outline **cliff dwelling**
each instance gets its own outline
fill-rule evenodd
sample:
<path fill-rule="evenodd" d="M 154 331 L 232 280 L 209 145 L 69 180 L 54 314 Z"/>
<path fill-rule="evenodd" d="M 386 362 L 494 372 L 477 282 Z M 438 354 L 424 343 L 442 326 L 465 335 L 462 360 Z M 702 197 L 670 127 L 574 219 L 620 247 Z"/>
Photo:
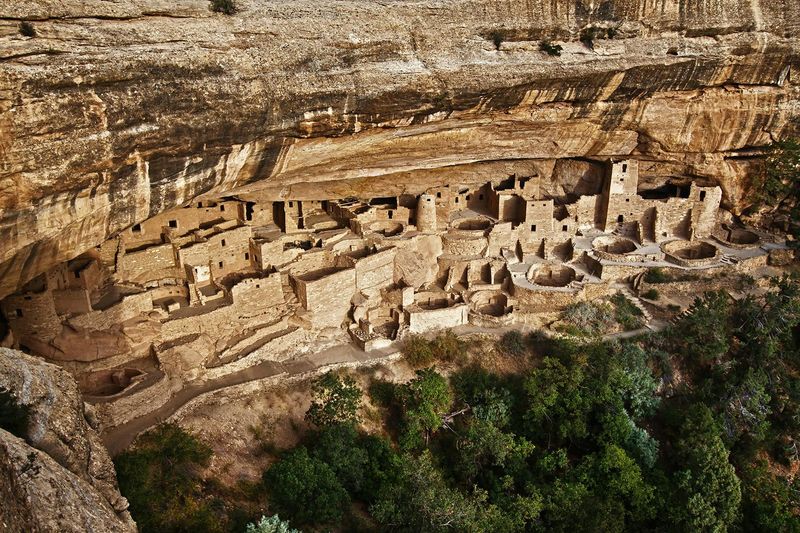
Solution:
<path fill-rule="evenodd" d="M 113 424 L 130 419 L 136 396 L 165 399 L 171 382 L 215 378 L 271 360 L 282 361 L 297 353 L 297 347 L 332 340 L 350 342 L 365 352 L 384 348 L 407 335 L 470 325 L 501 327 L 524 322 L 539 313 L 553 313 L 574 302 L 613 295 L 620 284 L 636 286 L 649 269 L 754 272 L 785 246 L 775 236 L 736 226 L 721 204 L 721 188 L 693 185 L 670 196 L 647 199 L 638 193 L 639 165 L 637 160 L 608 160 L 600 193 L 566 200 L 543 195 L 540 176 L 506 176 L 482 184 L 436 186 L 418 195 L 381 198 L 276 199 L 263 194 L 202 199 L 139 222 L 111 239 L 29 281 L 22 290 L 0 301 L 6 327 L 3 346 L 21 348 L 73 371 L 89 401 L 98 402 Z"/>
<path fill-rule="evenodd" d="M 116 533 L 191 531 L 212 533 L 330 531 L 520 532 L 525 531 L 800 531 L 800 47 L 800 0 L 416 0 L 412 1 L 328 0 L 10 0 L 0 1 L 0 530 Z"/>

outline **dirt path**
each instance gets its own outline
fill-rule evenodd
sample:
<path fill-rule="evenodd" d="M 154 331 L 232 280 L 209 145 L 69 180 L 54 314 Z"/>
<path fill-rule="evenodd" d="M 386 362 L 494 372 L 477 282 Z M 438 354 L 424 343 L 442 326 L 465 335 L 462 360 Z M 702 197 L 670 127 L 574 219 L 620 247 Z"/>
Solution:
<path fill-rule="evenodd" d="M 310 371 L 322 367 L 341 363 L 365 361 L 387 356 L 397 351 L 393 348 L 364 352 L 349 344 L 335 346 L 311 355 L 283 362 L 267 361 L 222 377 L 199 383 L 190 383 L 175 394 L 162 406 L 147 414 L 104 432 L 101 437 L 110 454 L 114 456 L 128 447 L 139 434 L 167 419 L 185 404 L 199 395 L 248 382 L 284 374 L 288 377 Z"/>
<path fill-rule="evenodd" d="M 267 361 L 219 378 L 199 383 L 189 383 L 169 399 L 164 405 L 153 411 L 103 433 L 102 440 L 113 457 L 128 447 L 139 434 L 167 419 L 179 409 L 191 400 L 202 394 L 241 384 L 282 374 L 293 376 L 331 365 L 350 362 L 362 362 L 388 356 L 397 352 L 395 346 L 369 352 L 363 352 L 351 344 L 334 346 L 314 354 L 282 362 Z M 501 334 L 516 328 L 512 326 L 493 328 L 468 325 L 453 329 L 459 335 L 480 333 L 493 334 Z M 657 331 L 664 328 L 667 323 L 656 323 L 646 328 L 606 335 L 605 339 L 628 338 L 652 331 Z"/>

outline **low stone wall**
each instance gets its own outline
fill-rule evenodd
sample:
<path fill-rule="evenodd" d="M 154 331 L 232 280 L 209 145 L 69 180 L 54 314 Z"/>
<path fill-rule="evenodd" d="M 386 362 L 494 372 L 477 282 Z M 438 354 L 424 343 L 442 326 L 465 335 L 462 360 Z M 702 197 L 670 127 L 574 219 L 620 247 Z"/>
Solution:
<path fill-rule="evenodd" d="M 141 293 L 125 296 L 121 302 L 105 310 L 100 311 L 96 311 L 71 318 L 68 322 L 72 327 L 94 330 L 103 330 L 145 313 L 148 313 L 153 310 L 152 297 L 149 292 Z"/>
<path fill-rule="evenodd" d="M 120 257 L 118 268 L 128 280 L 148 281 L 151 273 L 165 269 L 174 267 L 176 263 L 175 253 L 172 244 L 164 244 L 147 248 L 143 250 L 124 254 Z"/>
<path fill-rule="evenodd" d="M 466 324 L 468 323 L 468 318 L 469 310 L 467 304 L 456 304 L 456 305 L 439 309 L 421 310 L 414 310 L 406 311 L 407 319 L 409 326 L 409 331 L 413 333 L 420 333 L 432 330 L 450 328 Z"/>
<path fill-rule="evenodd" d="M 171 380 L 165 376 L 150 386 L 109 402 L 95 404 L 95 408 L 99 416 L 107 427 L 115 427 L 147 414 L 161 407 L 169 401 L 174 392 L 171 387 Z"/>
<path fill-rule="evenodd" d="M 540 312 L 553 312 L 562 310 L 568 305 L 577 301 L 583 298 L 583 288 L 552 290 L 529 288 L 518 285 L 513 285 L 513 293 L 516 303 L 515 309 L 525 312 L 539 313 Z"/>

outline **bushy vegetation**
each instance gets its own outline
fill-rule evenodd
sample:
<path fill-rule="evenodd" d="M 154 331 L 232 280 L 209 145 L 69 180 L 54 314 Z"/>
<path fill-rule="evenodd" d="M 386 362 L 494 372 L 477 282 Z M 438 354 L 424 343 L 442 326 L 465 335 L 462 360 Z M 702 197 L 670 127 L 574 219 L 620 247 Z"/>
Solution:
<path fill-rule="evenodd" d="M 603 27 L 592 26 L 582 29 L 580 35 L 580 41 L 588 48 L 594 50 L 594 41 L 602 39 L 612 39 L 617 36 L 618 30 L 616 27 Z"/>
<path fill-rule="evenodd" d="M 548 41 L 541 41 L 539 45 L 539 49 L 547 54 L 551 56 L 560 56 L 562 51 L 563 51 L 563 47 L 560 45 L 555 44 L 555 45 Z"/>
<path fill-rule="evenodd" d="M 22 21 L 19 26 L 19 31 L 20 35 L 27 37 L 36 37 L 36 32 L 35 28 L 30 22 L 26 21 Z"/>
<path fill-rule="evenodd" d="M 498 30 L 494 30 L 489 34 L 489 38 L 490 38 L 497 51 L 499 51 L 503 42 L 505 41 L 505 37 L 504 32 Z"/>
<path fill-rule="evenodd" d="M 618 291 L 611 299 L 614 309 L 616 321 L 627 331 L 634 330 L 644 327 L 645 323 L 642 310 L 637 307 L 622 293 Z"/>
<path fill-rule="evenodd" d="M 562 313 L 562 319 L 566 323 L 566 327 L 560 328 L 566 333 L 578 336 L 597 336 L 608 332 L 615 322 L 614 311 L 613 307 L 605 302 L 585 301 L 581 301 L 568 305 Z"/>
<path fill-rule="evenodd" d="M 234 15 L 238 10 L 234 0 L 211 0 L 211 10 L 215 12 L 221 13 L 227 15 Z"/>
<path fill-rule="evenodd" d="M 26 439 L 30 416 L 30 408 L 26 405 L 19 403 L 17 399 L 13 393 L 4 387 L 0 387 L 0 428 L 1 428 L 20 438 Z"/>
<path fill-rule="evenodd" d="M 420 369 L 407 383 L 369 387 L 386 418 L 379 435 L 366 434 L 349 418 L 322 424 L 265 471 L 263 489 L 268 495 L 268 511 L 305 530 L 433 532 L 600 531 L 800 531 L 800 483 L 791 475 L 800 461 L 800 290 L 796 280 L 781 277 L 763 296 L 734 300 L 722 292 L 700 295 L 689 311 L 665 331 L 623 341 L 532 336 L 528 341 L 538 363 L 523 375 L 494 373 L 476 362 L 444 376 L 434 368 Z M 162 429 L 138 445 L 146 460 L 123 462 L 119 478 L 137 519 L 151 532 L 154 519 L 166 525 L 160 531 L 178 531 L 173 522 L 178 515 L 198 531 L 215 531 L 213 525 L 198 523 L 213 504 L 197 496 L 193 469 L 208 459 L 195 441 Z M 162 503 L 142 505 L 143 492 Z M 195 513 L 187 519 L 187 501 Z M 167 483 L 164 472 L 175 478 Z"/>
<path fill-rule="evenodd" d="M 312 403 L 306 414 L 306 420 L 320 427 L 347 422 L 356 422 L 362 394 L 354 378 L 348 375 L 342 375 L 332 372 L 328 372 L 314 381 L 312 385 L 313 398 Z"/>
<path fill-rule="evenodd" d="M 625 342 L 592 340 L 580 342 L 539 336 L 536 345 L 542 359 L 526 377 L 498 375 L 473 364 L 446 378 L 432 369 L 419 370 L 413 380 L 383 395 L 389 415 L 398 418 L 396 440 L 365 436 L 353 426 L 313 438 L 309 454 L 326 464 L 348 497 L 336 500 L 340 514 L 325 513 L 306 524 L 348 529 L 357 521 L 361 529 L 397 531 L 758 531 L 799 531 L 800 494 L 794 481 L 769 464 L 797 464 L 800 432 L 800 388 L 795 377 L 798 370 L 797 326 L 800 321 L 800 293 L 795 282 L 782 278 L 763 299 L 747 298 L 735 306 L 719 292 L 699 296 L 691 311 L 668 331 Z M 380 443 L 382 462 L 373 463 L 371 452 L 363 451 L 362 438 Z M 390 464 L 390 471 L 357 466 L 368 464 Z M 680 366 L 683 381 L 674 381 L 673 363 Z M 293 520 L 310 518 L 300 512 L 286 515 Z"/>
<path fill-rule="evenodd" d="M 248 524 L 245 533 L 302 533 L 298 530 L 290 527 L 290 523 L 287 521 L 282 521 L 277 514 L 269 517 L 262 516 L 258 522 Z"/>
<path fill-rule="evenodd" d="M 512 330 L 502 335 L 498 343 L 499 348 L 504 352 L 509 355 L 520 357 L 526 354 L 528 350 L 528 347 L 525 338 L 519 330 Z"/>
<path fill-rule="evenodd" d="M 657 289 L 651 288 L 642 294 L 643 297 L 650 300 L 658 300 L 660 296 L 659 292 Z"/>
<path fill-rule="evenodd" d="M 411 335 L 403 342 L 402 352 L 404 358 L 414 369 L 429 366 L 435 362 L 456 362 L 462 359 L 465 351 L 465 343 L 449 330 L 430 340 L 421 335 Z"/>
<path fill-rule="evenodd" d="M 786 221 L 786 228 L 794 237 L 792 243 L 795 247 L 800 245 L 800 138 L 785 138 L 770 145 L 768 156 L 762 174 L 758 176 L 753 185 L 754 208 L 766 208 L 778 220 L 782 219 Z"/>
<path fill-rule="evenodd" d="M 223 531 L 223 521 L 203 493 L 200 472 L 212 456 L 211 448 L 175 424 L 162 424 L 139 437 L 134 448 L 119 455 L 115 460 L 120 489 L 130 502 L 130 509 L 142 533 L 153 532 L 175 532 L 191 530 L 202 531 Z"/>

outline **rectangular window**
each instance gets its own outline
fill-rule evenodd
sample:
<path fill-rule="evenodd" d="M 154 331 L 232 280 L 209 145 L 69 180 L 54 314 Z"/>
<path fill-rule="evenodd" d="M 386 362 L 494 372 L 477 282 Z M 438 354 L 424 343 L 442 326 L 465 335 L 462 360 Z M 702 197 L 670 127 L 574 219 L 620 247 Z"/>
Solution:
<path fill-rule="evenodd" d="M 76 270 L 75 272 L 74 270 L 74 275 L 75 279 L 80 279 L 80 272 Z"/>
<path fill-rule="evenodd" d="M 178 224 L 177 220 L 169 220 L 168 224 L 170 228 L 178 228 Z"/>
<path fill-rule="evenodd" d="M 220 211 L 223 212 L 225 211 L 225 206 L 226 205 L 222 204 L 218 207 L 220 207 Z"/>
<path fill-rule="evenodd" d="M 442 193 L 441 192 L 437 192 L 437 195 L 436 193 L 437 198 L 441 198 L 442 197 Z"/>
<path fill-rule="evenodd" d="M 132 232 L 135 233 L 141 233 L 141 225 L 139 224 L 135 224 L 131 229 Z"/>
<path fill-rule="evenodd" d="M 249 253 L 245 253 L 244 256 L 245 260 L 249 260 Z"/>
<path fill-rule="evenodd" d="M 455 203 L 459 203 L 459 197 L 456 197 L 455 199 Z"/>
<path fill-rule="evenodd" d="M 219 261 L 218 264 L 219 268 L 223 268 L 223 261 Z"/>
<path fill-rule="evenodd" d="M 224 247 L 226 246 L 226 241 L 227 240 L 223 239 L 221 241 L 221 246 Z"/>
<path fill-rule="evenodd" d="M 290 208 L 293 207 L 293 201 L 291 201 L 290 200 L 289 205 Z"/>
<path fill-rule="evenodd" d="M 706 191 L 701 191 L 700 194 L 699 199 L 701 202 L 705 200 L 706 195 Z"/>
<path fill-rule="evenodd" d="M 23 313 L 22 309 L 17 308 L 16 311 L 16 317 L 20 318 L 23 317 Z"/>
<path fill-rule="evenodd" d="M 624 217 L 621 213 L 619 216 L 618 214 L 617 221 L 619 223 L 623 223 L 624 221 Z"/>
<path fill-rule="evenodd" d="M 388 212 L 388 219 L 390 219 L 390 221 L 393 217 L 393 212 L 394 211 L 390 210 Z"/>
<path fill-rule="evenodd" d="M 534 232 L 537 230 L 537 226 L 535 225 L 531 225 L 531 231 Z"/>
<path fill-rule="evenodd" d="M 482 194 L 479 195 L 479 200 L 483 200 L 484 199 L 484 195 Z"/>
<path fill-rule="evenodd" d="M 622 172 L 625 173 L 627 172 L 628 165 L 627 164 L 623 164 L 622 167 Z"/>
<path fill-rule="evenodd" d="M 568 225 L 563 225 L 562 227 L 562 231 L 567 232 L 568 230 Z"/>

